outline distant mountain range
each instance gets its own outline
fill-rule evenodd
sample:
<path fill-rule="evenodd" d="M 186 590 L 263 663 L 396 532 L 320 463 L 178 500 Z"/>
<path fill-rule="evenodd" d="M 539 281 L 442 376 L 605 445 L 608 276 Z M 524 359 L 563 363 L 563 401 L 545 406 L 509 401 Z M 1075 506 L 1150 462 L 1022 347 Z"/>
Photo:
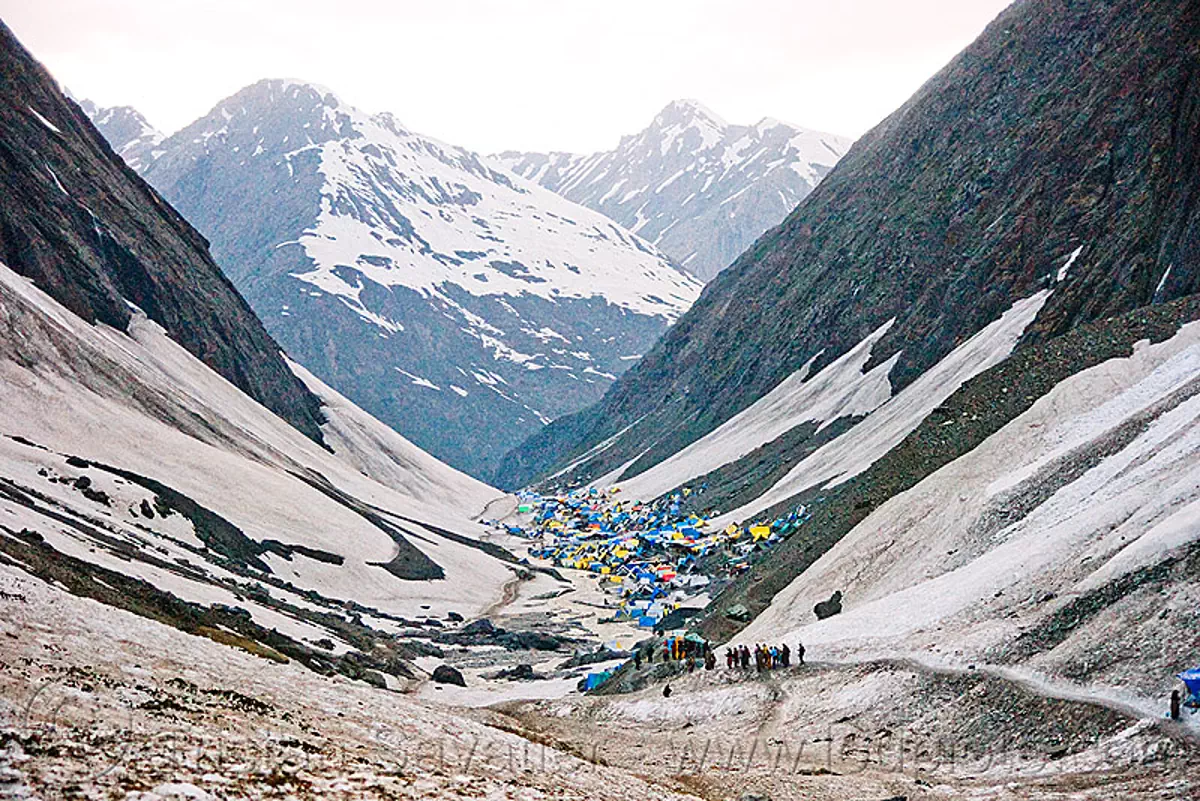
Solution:
<path fill-rule="evenodd" d="M 135 113 L 91 108 L 114 148 L 211 240 L 214 257 L 288 352 L 329 384 L 439 458 L 477 476 L 490 477 L 501 456 L 551 420 L 598 400 L 614 378 L 630 366 L 697 297 L 702 285 L 651 245 L 599 213 L 583 208 L 472 153 L 413 132 L 389 114 L 368 115 L 345 104 L 325 88 L 293 81 L 266 80 L 245 88 L 178 133 L 161 140 L 143 130 Z"/>
<path fill-rule="evenodd" d="M 592 154 L 503 152 L 492 158 L 512 171 L 575 202 L 602 213 L 653 244 L 687 270 L 707 282 L 727 266 L 767 230 L 779 224 L 837 163 L 850 147 L 850 138 L 808 130 L 769 118 L 752 125 L 730 125 L 695 100 L 682 100 L 669 103 L 645 130 L 622 138 L 614 150 Z"/>

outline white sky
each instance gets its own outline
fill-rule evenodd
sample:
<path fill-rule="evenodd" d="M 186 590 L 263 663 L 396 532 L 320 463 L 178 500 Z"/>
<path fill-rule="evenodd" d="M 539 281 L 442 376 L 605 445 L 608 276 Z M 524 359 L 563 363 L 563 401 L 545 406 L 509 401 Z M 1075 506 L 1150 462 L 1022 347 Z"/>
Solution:
<path fill-rule="evenodd" d="M 295 77 L 327 86 L 345 100 L 369 112 L 390 111 L 413 130 L 487 153 L 504 149 L 593 151 L 612 148 L 621 135 L 640 131 L 671 99 L 696 98 L 732 123 L 751 123 L 767 116 L 834 133 L 859 136 L 908 98 L 922 83 L 979 34 L 1009 0 L 419 0 L 0 0 L 0 15 L 27 47 L 74 93 L 105 105 L 134 105 L 166 133 L 180 129 L 241 88 L 263 77 Z"/>

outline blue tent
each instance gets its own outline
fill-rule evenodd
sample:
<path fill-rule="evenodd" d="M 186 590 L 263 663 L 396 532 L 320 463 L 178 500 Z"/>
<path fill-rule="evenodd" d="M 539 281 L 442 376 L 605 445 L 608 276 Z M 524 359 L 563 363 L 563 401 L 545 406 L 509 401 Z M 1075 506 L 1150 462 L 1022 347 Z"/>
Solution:
<path fill-rule="evenodd" d="M 1200 666 L 1181 673 L 1177 675 L 1184 683 L 1190 695 L 1196 698 L 1200 698 Z"/>

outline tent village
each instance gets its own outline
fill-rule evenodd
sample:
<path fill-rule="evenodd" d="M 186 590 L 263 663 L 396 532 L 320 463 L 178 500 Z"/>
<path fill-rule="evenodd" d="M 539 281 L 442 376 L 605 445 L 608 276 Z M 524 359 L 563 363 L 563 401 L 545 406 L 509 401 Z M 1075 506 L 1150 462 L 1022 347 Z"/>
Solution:
<path fill-rule="evenodd" d="M 612 619 L 669 636 L 685 637 L 681 623 L 706 605 L 710 592 L 736 578 L 756 559 L 801 527 L 810 515 L 803 505 L 784 517 L 747 526 L 734 524 L 715 530 L 708 521 L 719 512 L 700 515 L 683 510 L 694 491 L 687 487 L 650 503 L 624 498 L 618 486 L 606 489 L 588 488 L 549 497 L 523 491 L 519 496 L 518 523 L 496 524 L 509 534 L 531 541 L 530 556 L 562 568 L 592 572 L 604 593 L 615 597 L 615 609 Z M 588 684 L 604 680 L 597 675 Z"/>

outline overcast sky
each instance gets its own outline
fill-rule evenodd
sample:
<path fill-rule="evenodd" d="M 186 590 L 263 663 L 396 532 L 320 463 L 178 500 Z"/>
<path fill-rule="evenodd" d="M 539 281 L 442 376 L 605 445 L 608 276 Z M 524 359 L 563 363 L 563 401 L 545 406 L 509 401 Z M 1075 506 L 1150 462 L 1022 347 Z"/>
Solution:
<path fill-rule="evenodd" d="M 696 98 L 732 123 L 751 123 L 768 116 L 816 129 L 857 137 L 893 110 L 983 29 L 1011 0 L 443 0 L 57 0 L 0 0 L 0 16 L 66 87 L 103 105 L 134 105 L 166 133 L 184 126 L 242 87 L 264 77 L 300 78 L 327 86 L 346 101 L 369 112 L 390 111 L 413 130 L 486 152 L 504 149 L 593 151 L 612 148 L 621 135 L 641 130 L 670 99 Z"/>

